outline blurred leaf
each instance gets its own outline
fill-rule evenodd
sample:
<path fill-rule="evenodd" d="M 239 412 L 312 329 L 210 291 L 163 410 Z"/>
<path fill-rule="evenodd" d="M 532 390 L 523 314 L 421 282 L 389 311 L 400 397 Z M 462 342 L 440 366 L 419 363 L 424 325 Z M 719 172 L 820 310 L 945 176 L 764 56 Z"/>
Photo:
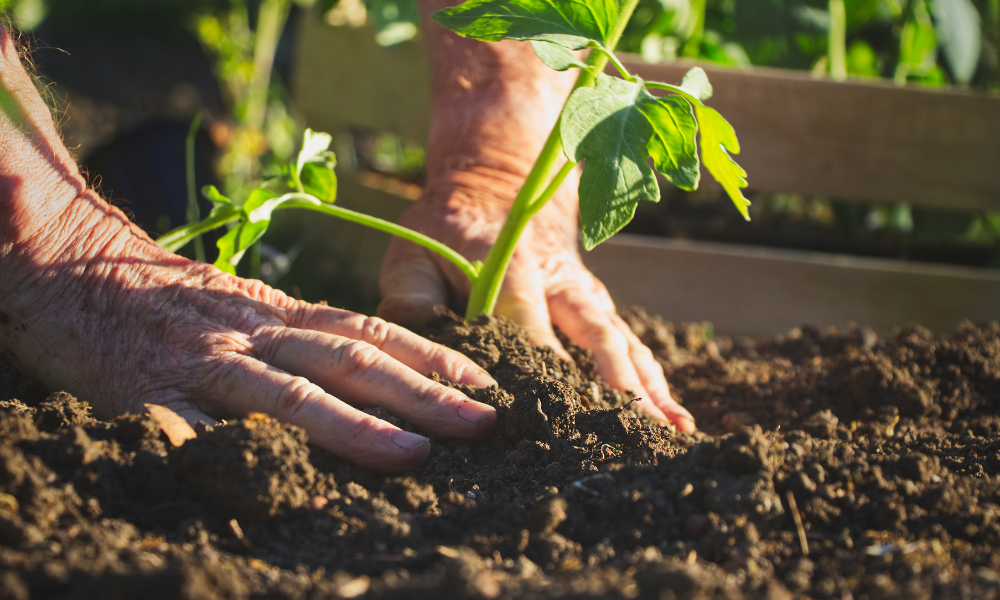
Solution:
<path fill-rule="evenodd" d="M 900 55 L 896 70 L 895 79 L 897 83 L 903 83 L 912 76 L 922 76 L 927 74 L 936 66 L 937 48 L 937 38 L 925 2 L 921 0 L 917 0 L 913 5 L 912 16 L 906 20 L 901 33 L 900 44 Z"/>
<path fill-rule="evenodd" d="M 847 65 L 849 74 L 869 77 L 879 77 L 879 72 L 878 57 L 870 45 L 863 40 L 856 40 L 850 44 L 847 54 Z"/>
<path fill-rule="evenodd" d="M 974 75 L 979 59 L 981 47 L 980 15 L 970 0 L 934 0 L 934 15 L 936 19 L 936 31 L 949 67 L 956 81 L 962 84 L 968 84 Z"/>
<path fill-rule="evenodd" d="M 699 67 L 694 67 L 687 72 L 684 76 L 680 87 L 693 96 L 703 101 L 708 100 L 713 95 L 713 89 L 704 70 Z"/>
<path fill-rule="evenodd" d="M 572 67 L 585 68 L 591 68 L 581 61 L 568 49 L 559 45 L 542 41 L 531 41 L 530 43 L 535 53 L 544 64 L 557 71 L 565 71 Z"/>
<path fill-rule="evenodd" d="M 462 4 L 436 12 L 433 16 L 434 20 L 462 36 L 492 42 L 508 39 L 523 41 L 532 40 L 551 42 L 576 50 L 584 48 L 592 41 L 605 44 L 619 14 L 619 6 L 617 0 L 579 0 L 572 2 L 558 2 L 550 0 L 469 0 Z"/>
<path fill-rule="evenodd" d="M 333 169 L 325 165 L 317 163 L 307 163 L 301 174 L 301 182 L 305 193 L 313 195 L 321 201 L 327 203 L 334 203 L 337 195 L 337 182 L 336 175 Z"/>
<path fill-rule="evenodd" d="M 391 46 L 412 39 L 418 31 L 419 19 L 419 13 L 414 0 L 367 0 L 366 4 L 368 11 L 372 18 L 372 24 L 375 30 L 377 43 L 383 46 Z"/>

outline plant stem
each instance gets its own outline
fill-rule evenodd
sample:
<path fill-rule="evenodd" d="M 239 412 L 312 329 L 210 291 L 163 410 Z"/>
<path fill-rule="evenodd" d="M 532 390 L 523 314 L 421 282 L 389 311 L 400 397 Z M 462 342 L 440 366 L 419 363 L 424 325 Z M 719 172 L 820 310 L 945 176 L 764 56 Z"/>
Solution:
<path fill-rule="evenodd" d="M 317 206 L 314 202 L 314 198 L 307 194 L 292 194 L 292 196 L 301 196 L 309 199 L 297 200 L 291 200 L 280 205 L 277 209 L 303 208 L 330 215 L 341 219 L 359 224 L 394 235 L 420 245 L 439 254 L 453 263 L 468 277 L 474 286 L 480 276 L 480 267 L 468 260 L 455 250 L 436 240 L 418 232 L 385 220 L 331 204 L 323 203 Z"/>
<path fill-rule="evenodd" d="M 846 10 L 844 0 L 829 0 L 830 28 L 828 42 L 828 50 L 831 78 L 836 81 L 845 81 L 847 77 L 846 50 Z"/>
<path fill-rule="evenodd" d="M 574 164 L 567 164 L 557 167 L 559 160 L 563 155 L 559 125 L 558 121 L 550 133 L 543 148 L 516 197 L 499 234 L 488 254 L 478 278 L 473 280 L 465 318 L 470 321 L 484 313 L 491 313 L 495 308 L 500 289 L 517 242 L 528 222 L 554 194 L 559 185 L 573 168 Z M 608 61 L 608 55 L 601 51 L 591 50 L 585 63 L 592 68 L 581 69 L 573 89 L 592 86 L 598 72 L 602 72 Z M 639 0 L 624 0 L 618 20 L 608 39 L 607 47 L 611 52 L 617 44 Z"/>
<path fill-rule="evenodd" d="M 188 203 L 186 216 L 188 224 L 194 224 L 201 220 L 197 197 L 195 165 L 195 143 L 197 134 L 202 118 L 202 112 L 198 111 L 191 123 L 186 142 L 186 178 Z M 205 262 L 206 258 L 203 239 L 198 235 L 193 241 L 196 261 Z"/>
<path fill-rule="evenodd" d="M 181 248 L 193 239 L 202 234 L 230 223 L 238 221 L 240 214 L 237 209 L 232 212 L 211 216 L 195 224 L 178 228 L 165 234 L 156 240 L 157 245 L 166 250 L 172 252 Z"/>
<path fill-rule="evenodd" d="M 706 4 L 706 0 L 692 0 L 690 3 L 690 11 L 695 13 L 695 21 L 692 27 L 692 30 L 682 49 L 682 56 L 690 58 L 699 58 L 704 31 Z"/>

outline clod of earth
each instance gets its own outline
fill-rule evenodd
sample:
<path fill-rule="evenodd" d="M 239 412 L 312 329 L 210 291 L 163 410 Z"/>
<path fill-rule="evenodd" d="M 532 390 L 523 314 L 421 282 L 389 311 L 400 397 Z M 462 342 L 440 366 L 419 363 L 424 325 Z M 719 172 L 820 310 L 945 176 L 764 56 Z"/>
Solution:
<path fill-rule="evenodd" d="M 472 356 L 500 382 L 500 389 L 465 391 L 499 410 L 496 433 L 480 444 L 436 440 L 431 458 L 420 470 L 399 478 L 370 473 L 308 444 L 302 431 L 259 415 L 200 430 L 177 448 L 148 414 L 97 422 L 69 393 L 50 395 L 0 361 L 0 598 L 146 597 L 151 598 L 674 598 L 678 599 L 889 598 L 998 598 L 1000 581 L 1000 324 L 965 325 L 941 338 L 913 326 L 881 340 L 864 328 L 824 331 L 806 328 L 780 336 L 750 340 L 711 339 L 702 325 L 673 325 L 631 310 L 625 319 L 661 360 L 676 394 L 694 414 L 703 432 L 691 437 L 660 428 L 633 410 L 629 397 L 606 386 L 583 351 L 570 346 L 576 365 L 529 344 L 524 332 L 502 319 L 484 318 L 471 326 L 444 316 L 423 333 Z"/>

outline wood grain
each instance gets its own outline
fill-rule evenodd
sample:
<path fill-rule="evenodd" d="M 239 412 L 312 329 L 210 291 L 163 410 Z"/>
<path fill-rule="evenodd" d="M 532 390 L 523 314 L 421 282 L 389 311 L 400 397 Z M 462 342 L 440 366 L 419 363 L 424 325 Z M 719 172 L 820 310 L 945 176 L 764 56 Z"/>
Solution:
<path fill-rule="evenodd" d="M 836 199 L 895 202 L 943 208 L 1000 210 L 1000 97 L 954 91 L 901 87 L 882 82 L 836 82 L 812 78 L 806 73 L 759 68 L 747 72 L 703 65 L 716 92 L 707 104 L 720 111 L 735 128 L 743 149 L 736 159 L 749 174 L 750 190 L 827 196 Z M 677 84 L 692 64 L 650 65 L 627 55 L 623 61 L 630 71 L 645 79 Z"/>
<path fill-rule="evenodd" d="M 583 256 L 587 266 L 605 283 L 619 306 L 638 305 L 671 321 L 711 321 L 718 332 L 730 335 L 757 335 L 772 334 L 808 324 L 824 327 L 855 322 L 883 332 L 913 322 L 940 332 L 951 330 L 964 319 L 979 321 L 1000 318 L 1000 272 L 943 265 L 935 265 L 713 243 L 658 239 L 642 236 L 618 235 Z"/>

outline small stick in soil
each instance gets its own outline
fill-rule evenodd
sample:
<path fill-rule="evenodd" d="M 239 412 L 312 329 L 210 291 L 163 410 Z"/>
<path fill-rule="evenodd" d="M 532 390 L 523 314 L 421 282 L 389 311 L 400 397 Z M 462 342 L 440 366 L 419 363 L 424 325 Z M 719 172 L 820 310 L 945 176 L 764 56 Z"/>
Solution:
<path fill-rule="evenodd" d="M 794 496 L 789 489 L 786 494 L 787 499 L 797 531 L 802 551 L 804 556 L 808 556 L 809 552 L 808 544 L 804 527 Z"/>

